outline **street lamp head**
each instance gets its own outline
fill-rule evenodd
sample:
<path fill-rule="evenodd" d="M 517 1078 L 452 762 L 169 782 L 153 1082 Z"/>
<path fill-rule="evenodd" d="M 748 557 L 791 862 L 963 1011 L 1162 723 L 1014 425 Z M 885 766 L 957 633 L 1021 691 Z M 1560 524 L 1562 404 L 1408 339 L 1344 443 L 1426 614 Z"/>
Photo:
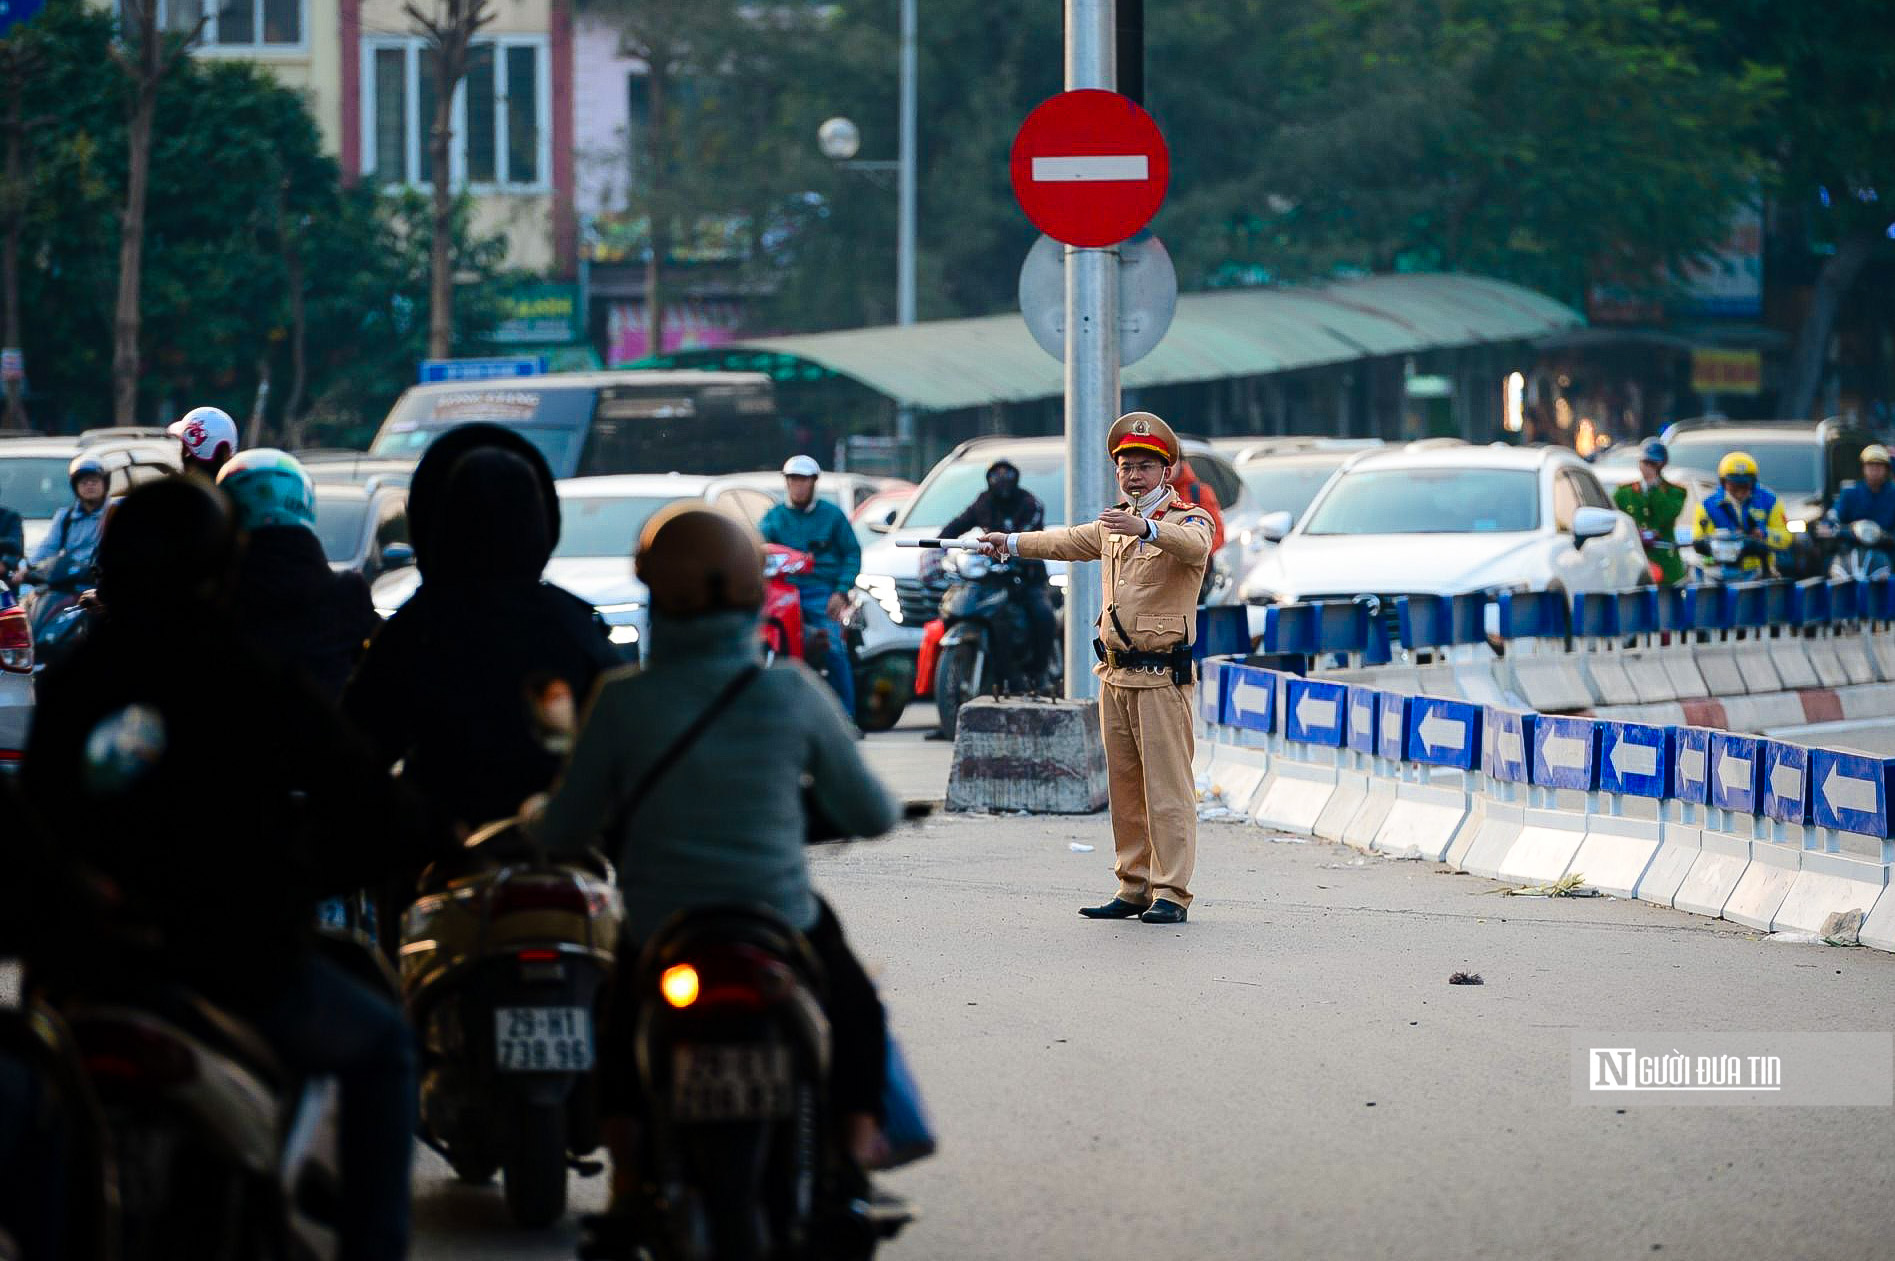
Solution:
<path fill-rule="evenodd" d="M 854 158 L 860 147 L 860 135 L 856 126 L 850 119 L 843 117 L 832 117 L 821 124 L 818 131 L 819 147 L 824 156 L 834 161 L 846 161 Z"/>

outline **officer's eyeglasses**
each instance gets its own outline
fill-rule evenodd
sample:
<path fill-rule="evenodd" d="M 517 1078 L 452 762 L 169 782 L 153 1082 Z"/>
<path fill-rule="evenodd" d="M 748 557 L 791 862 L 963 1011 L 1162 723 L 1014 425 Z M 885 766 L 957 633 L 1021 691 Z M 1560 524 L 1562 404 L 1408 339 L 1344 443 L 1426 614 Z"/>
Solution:
<path fill-rule="evenodd" d="M 1138 474 L 1152 476 L 1161 473 L 1165 466 L 1155 461 L 1147 460 L 1139 461 L 1125 461 L 1120 463 L 1119 468 L 1122 473 Z"/>

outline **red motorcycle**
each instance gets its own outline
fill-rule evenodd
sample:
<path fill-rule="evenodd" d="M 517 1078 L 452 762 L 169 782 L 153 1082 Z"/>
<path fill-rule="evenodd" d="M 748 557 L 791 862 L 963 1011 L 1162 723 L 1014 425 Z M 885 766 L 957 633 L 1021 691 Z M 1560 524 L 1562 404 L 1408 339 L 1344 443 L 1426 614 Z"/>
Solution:
<path fill-rule="evenodd" d="M 784 657 L 801 660 L 805 657 L 803 619 L 800 595 L 792 580 L 795 576 L 809 573 L 813 568 L 813 557 L 807 553 L 776 544 L 767 544 L 764 568 L 765 586 L 761 631 L 767 664 Z"/>

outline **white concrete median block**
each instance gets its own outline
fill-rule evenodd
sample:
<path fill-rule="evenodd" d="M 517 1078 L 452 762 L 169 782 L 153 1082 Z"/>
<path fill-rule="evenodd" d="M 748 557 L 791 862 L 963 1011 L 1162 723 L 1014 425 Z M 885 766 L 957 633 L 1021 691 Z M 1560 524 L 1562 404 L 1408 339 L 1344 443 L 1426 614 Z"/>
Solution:
<path fill-rule="evenodd" d="M 1782 691 L 1820 686 L 1820 680 L 1801 641 L 1796 639 L 1779 639 L 1771 642 L 1767 653 L 1780 681 Z"/>
<path fill-rule="evenodd" d="M 1581 874 L 1584 884 L 1614 897 L 1629 898 L 1634 895 L 1660 849 L 1663 825 L 1654 820 L 1599 816 L 1594 818 L 1568 869 Z"/>
<path fill-rule="evenodd" d="M 1465 857 L 1486 820 L 1492 803 L 1485 786 L 1487 781 L 1477 780 L 1478 788 L 1470 796 L 1468 812 L 1441 860 L 1457 870 L 1465 870 Z"/>
<path fill-rule="evenodd" d="M 1564 876 L 1585 837 L 1586 818 L 1582 813 L 1552 810 L 1528 809 L 1525 813 L 1524 825 L 1519 836 L 1500 863 L 1498 878 L 1504 882 L 1531 884 L 1553 883 Z"/>
<path fill-rule="evenodd" d="M 1845 720 L 1859 720 L 1895 717 L 1895 684 L 1880 683 L 1838 690 L 1837 696 Z"/>
<path fill-rule="evenodd" d="M 1695 864 L 1701 850 L 1701 830 L 1697 825 L 1668 820 L 1662 826 L 1662 837 L 1660 846 L 1634 892 L 1637 899 L 1668 907 L 1673 906 L 1679 890 Z"/>
<path fill-rule="evenodd" d="M 1792 692 L 1776 692 L 1753 695 L 1734 695 L 1722 701 L 1727 729 L 1737 732 L 1760 733 L 1803 724 L 1808 720 L 1800 694 Z"/>
<path fill-rule="evenodd" d="M 1888 865 L 1856 859 L 1844 855 L 1807 851 L 1802 854 L 1800 867 L 1789 891 L 1778 908 L 1770 926 L 1772 931 L 1822 932 L 1831 916 L 1856 911 L 1863 913 L 1865 932 L 1868 918 L 1885 895 L 1891 873 Z"/>
<path fill-rule="evenodd" d="M 1751 842 L 1725 833 L 1705 829 L 1701 835 L 1701 846 L 1690 871 L 1682 882 L 1672 903 L 1675 908 L 1718 918 L 1750 862 Z"/>
<path fill-rule="evenodd" d="M 1433 861 L 1441 861 L 1468 813 L 1468 798 L 1464 788 L 1405 782 L 1398 785 L 1395 800 L 1372 845 L 1374 851 L 1398 857 L 1416 856 Z"/>
<path fill-rule="evenodd" d="M 1231 745 L 1221 745 L 1207 772 L 1210 792 L 1234 812 L 1247 814 L 1270 767 L 1270 755 L 1262 748 Z"/>
<path fill-rule="evenodd" d="M 1754 842 L 1751 846 L 1751 860 L 1725 903 L 1722 914 L 1724 918 L 1751 928 L 1768 931 L 1777 912 L 1795 882 L 1799 868 L 1800 851 L 1794 847 L 1765 842 Z"/>
<path fill-rule="evenodd" d="M 1817 686 L 1831 688 L 1846 686 L 1854 682 L 1868 682 L 1867 678 L 1859 680 L 1851 677 L 1843 661 L 1838 640 L 1831 638 L 1818 638 L 1805 642 L 1805 649 L 1807 658 L 1817 678 Z"/>
<path fill-rule="evenodd" d="M 1860 941 L 1862 945 L 1885 951 L 1895 951 L 1895 895 L 1886 887 L 1873 908 L 1865 918 L 1860 934 Z"/>
<path fill-rule="evenodd" d="M 1622 663 L 1636 695 L 1635 703 L 1655 703 L 1677 700 L 1676 685 L 1667 671 L 1663 660 L 1655 655 L 1642 651 L 1623 654 Z"/>
<path fill-rule="evenodd" d="M 1727 699 L 1745 694 L 1753 689 L 1747 686 L 1745 668 L 1729 645 L 1706 645 L 1697 649 L 1695 656 L 1697 666 L 1709 695 Z M 1772 684 L 1776 679 L 1772 670 L 1770 677 Z"/>
<path fill-rule="evenodd" d="M 1396 800 L 1397 781 L 1391 778 L 1377 776 L 1370 779 L 1366 796 L 1344 827 L 1340 838 L 1345 845 L 1367 852 L 1371 849 L 1376 836 L 1384 824 Z"/>
<path fill-rule="evenodd" d="M 1760 641 L 1748 640 L 1738 642 L 1732 655 L 1745 690 L 1753 694 L 1761 694 L 1782 691 L 1785 687 L 1778 674 L 1768 645 Z"/>
<path fill-rule="evenodd" d="M 1687 646 L 1679 646 L 1660 650 L 1661 661 L 1671 682 L 1675 699 L 1682 700 L 1701 699 L 1713 695 L 1698 663 L 1695 650 Z"/>
<path fill-rule="evenodd" d="M 1345 830 L 1368 796 L 1370 777 L 1365 771 L 1346 768 L 1338 768 L 1334 791 L 1312 826 L 1313 835 L 1320 839 L 1339 842 L 1343 840 Z"/>
<path fill-rule="evenodd" d="M 1462 852 L 1457 867 L 1487 879 L 1498 878 L 1500 867 L 1524 828 L 1524 806 L 1519 802 L 1488 799 L 1483 818 Z"/>
<path fill-rule="evenodd" d="M 1333 765 L 1314 764 L 1279 758 L 1252 805 L 1251 816 L 1258 825 L 1278 831 L 1301 836 L 1312 836 L 1314 825 L 1336 788 L 1337 768 Z"/>
<path fill-rule="evenodd" d="M 1562 655 L 1525 655 L 1509 658 L 1510 690 L 1522 698 L 1530 708 L 1543 712 L 1559 713 L 1589 709 L 1596 703 L 1592 693 L 1573 659 Z"/>
<path fill-rule="evenodd" d="M 1865 636 L 1849 634 L 1839 636 L 1831 642 L 1845 674 L 1847 684 L 1856 685 L 1875 683 L 1879 678 L 1869 652 L 1868 642 Z"/>
<path fill-rule="evenodd" d="M 1879 677 L 1883 680 L 1895 682 L 1895 636 L 1887 632 L 1875 632 L 1868 636 L 1868 646 Z"/>
<path fill-rule="evenodd" d="M 1643 700 L 1626 667 L 1622 662 L 1606 655 L 1593 654 L 1582 657 L 1582 671 L 1597 705 L 1634 705 Z"/>
<path fill-rule="evenodd" d="M 1107 804 L 1107 770 L 1096 701 L 981 697 L 964 704 L 959 713 L 946 799 L 948 811 L 1028 811 L 1033 813 L 1084 814 L 1104 810 Z"/>

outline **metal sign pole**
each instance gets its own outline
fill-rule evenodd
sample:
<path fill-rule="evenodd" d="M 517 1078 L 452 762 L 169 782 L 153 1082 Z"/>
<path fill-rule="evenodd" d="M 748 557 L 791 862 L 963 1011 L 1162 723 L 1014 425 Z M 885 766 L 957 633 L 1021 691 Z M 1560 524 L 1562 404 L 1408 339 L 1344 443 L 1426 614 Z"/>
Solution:
<path fill-rule="evenodd" d="M 917 171 L 917 23 L 916 0 L 902 0 L 900 8 L 898 211 L 897 323 L 905 327 L 916 323 Z M 897 411 L 897 437 L 903 448 L 902 456 L 911 470 L 919 466 L 913 409 L 905 404 Z"/>
<path fill-rule="evenodd" d="M 1120 410 L 1117 247 L 1099 249 L 1069 249 L 1065 271 L 1066 296 L 1065 415 L 1067 463 L 1066 496 L 1069 523 L 1077 524 L 1096 519 L 1108 504 L 1108 463 L 1105 450 L 1106 430 Z M 1116 89 L 1115 0 L 1065 0 L 1065 84 L 1067 89 Z M 1091 646 L 1101 609 L 1100 584 L 1076 569 L 1068 579 L 1065 604 L 1066 696 L 1077 699 L 1097 697 L 1099 683 L 1090 668 L 1093 660 Z"/>

